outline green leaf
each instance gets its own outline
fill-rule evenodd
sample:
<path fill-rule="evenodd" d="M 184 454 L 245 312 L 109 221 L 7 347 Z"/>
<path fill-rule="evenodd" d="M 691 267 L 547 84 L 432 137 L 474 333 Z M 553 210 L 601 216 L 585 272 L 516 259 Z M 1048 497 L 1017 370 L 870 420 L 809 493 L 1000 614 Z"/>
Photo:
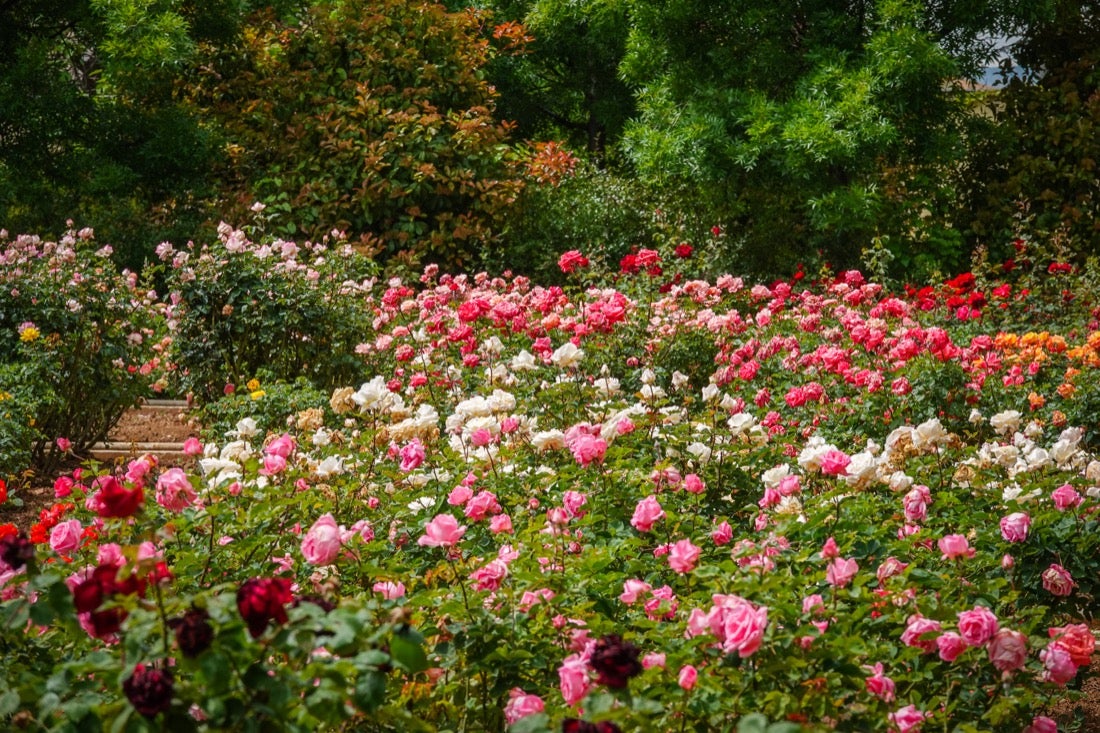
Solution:
<path fill-rule="evenodd" d="M 390 640 L 390 653 L 394 663 L 397 667 L 414 674 L 426 670 L 429 666 L 425 651 L 420 644 L 401 634 L 395 634 Z"/>
<path fill-rule="evenodd" d="M 14 690 L 9 690 L 0 696 L 0 717 L 5 717 L 12 714 L 18 709 L 20 702 L 20 695 Z"/>
<path fill-rule="evenodd" d="M 353 700 L 358 707 L 368 713 L 372 712 L 380 707 L 384 701 L 386 679 L 384 674 L 376 670 L 369 670 L 361 675 L 354 691 Z"/>

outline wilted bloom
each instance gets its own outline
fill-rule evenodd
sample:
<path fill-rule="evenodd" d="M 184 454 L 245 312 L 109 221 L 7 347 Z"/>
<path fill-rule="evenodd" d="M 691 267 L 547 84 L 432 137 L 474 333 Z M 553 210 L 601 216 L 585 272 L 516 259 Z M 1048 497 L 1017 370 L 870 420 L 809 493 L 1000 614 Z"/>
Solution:
<path fill-rule="evenodd" d="M 627 686 L 629 679 L 641 673 L 642 667 L 639 661 L 639 650 L 632 644 L 623 640 L 617 634 L 610 634 L 597 641 L 588 661 L 589 666 L 597 673 L 597 682 L 613 689 L 621 689 Z"/>
<path fill-rule="evenodd" d="M 293 600 L 290 581 L 284 578 L 252 578 L 244 582 L 237 593 L 237 602 L 238 610 L 248 626 L 250 634 L 254 639 L 263 634 L 271 620 L 278 624 L 284 624 L 289 620 L 285 606 Z"/>
<path fill-rule="evenodd" d="M 466 526 L 460 526 L 455 518 L 448 514 L 440 514 L 431 520 L 425 528 L 425 534 L 417 540 L 420 546 L 438 547 L 452 547 L 460 541 L 466 530 Z"/>
<path fill-rule="evenodd" d="M 1071 595 L 1076 584 L 1068 571 L 1059 564 L 1051 564 L 1041 575 L 1043 587 L 1052 594 L 1056 596 L 1066 596 Z"/>
<path fill-rule="evenodd" d="M 168 671 L 150 667 L 140 663 L 135 666 L 133 674 L 124 681 L 122 687 L 127 698 L 138 712 L 145 717 L 150 719 L 170 708 L 173 691 L 173 683 L 171 675 Z"/>

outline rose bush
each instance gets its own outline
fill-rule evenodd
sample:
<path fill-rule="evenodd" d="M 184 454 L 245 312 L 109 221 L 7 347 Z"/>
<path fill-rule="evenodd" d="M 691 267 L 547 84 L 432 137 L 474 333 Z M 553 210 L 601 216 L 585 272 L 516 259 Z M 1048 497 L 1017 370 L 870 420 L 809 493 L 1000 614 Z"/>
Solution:
<path fill-rule="evenodd" d="M 57 502 L 32 527 L 3 529 L 5 656 L 0 716 L 52 730 L 119 719 L 118 729 L 335 728 L 426 730 L 1022 730 L 1046 726 L 1055 700 L 1075 694 L 1096 646 L 1089 626 L 1100 577 L 1100 469 L 1072 386 L 1096 382 L 1100 336 L 1092 314 L 1063 334 L 1003 331 L 974 305 L 960 319 L 951 285 L 896 296 L 852 271 L 820 281 L 748 286 L 736 277 L 690 280 L 685 261 L 665 273 L 668 255 L 646 249 L 614 274 L 575 268 L 585 287 L 540 287 L 521 277 L 455 276 L 428 267 L 419 284 L 370 282 L 340 303 L 368 309 L 373 326 L 355 352 L 368 376 L 262 429 L 250 415 L 213 434 L 178 468 L 148 456 L 119 467 L 89 467 L 57 481 Z M 713 357 L 692 362 L 683 344 L 706 342 Z M 235 410 L 264 409 L 262 398 L 237 401 Z"/>

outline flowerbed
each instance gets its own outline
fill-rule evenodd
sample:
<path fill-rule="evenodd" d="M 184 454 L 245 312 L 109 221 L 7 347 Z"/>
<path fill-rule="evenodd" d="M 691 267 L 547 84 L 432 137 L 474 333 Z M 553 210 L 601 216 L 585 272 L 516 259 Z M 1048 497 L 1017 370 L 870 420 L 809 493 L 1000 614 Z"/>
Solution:
<path fill-rule="evenodd" d="M 374 376 L 280 415 L 265 404 L 289 388 L 261 378 L 216 409 L 228 430 L 188 444 L 191 462 L 168 468 L 151 455 L 119 468 L 93 465 L 57 481 L 57 502 L 28 533 L 4 529 L 5 680 L 0 712 L 10 722 L 49 729 L 179 729 L 612 731 L 617 730 L 1056 730 L 1048 711 L 1078 687 L 1096 642 L 1087 627 L 1100 577 L 1100 470 L 1091 413 L 1100 338 L 1088 308 L 1055 302 L 1063 333 L 999 332 L 969 280 L 896 298 L 853 271 L 806 288 L 795 282 L 748 287 L 739 279 L 689 280 L 690 247 L 670 258 L 642 249 L 611 279 L 598 280 L 578 252 L 561 261 L 585 287 L 541 289 L 522 278 L 443 276 L 429 267 L 419 283 L 357 282 L 354 301 L 374 326 L 355 350 Z M 1032 306 L 1019 295 L 1002 299 L 1014 311 Z M 234 256 L 255 256 L 247 243 Z"/>

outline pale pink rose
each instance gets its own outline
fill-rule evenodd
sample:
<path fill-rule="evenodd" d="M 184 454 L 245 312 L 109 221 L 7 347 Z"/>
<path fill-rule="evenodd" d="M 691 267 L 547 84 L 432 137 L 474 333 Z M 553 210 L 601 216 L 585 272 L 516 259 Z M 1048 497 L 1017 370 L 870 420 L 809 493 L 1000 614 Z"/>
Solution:
<path fill-rule="evenodd" d="M 409 472 L 414 470 L 420 466 L 424 461 L 426 457 L 426 450 L 424 446 L 418 438 L 412 438 L 414 439 L 402 447 L 399 452 L 399 467 L 402 472 Z"/>
<path fill-rule="evenodd" d="M 1009 554 L 1005 554 L 1002 558 L 1001 565 L 1002 569 L 1007 571 L 1013 568 L 1015 564 L 1015 561 L 1013 556 Z"/>
<path fill-rule="evenodd" d="M 490 532 L 493 534 L 512 534 L 514 531 L 513 523 L 509 515 L 505 514 L 499 514 L 491 518 L 490 523 Z"/>
<path fill-rule="evenodd" d="M 264 454 L 279 456 L 286 459 L 293 453 L 296 448 L 296 443 L 293 437 L 285 433 L 267 445 L 264 449 Z"/>
<path fill-rule="evenodd" d="M 474 521 L 479 521 L 493 515 L 498 514 L 503 510 L 494 493 L 487 491 L 480 491 L 466 504 L 465 511 L 465 516 Z"/>
<path fill-rule="evenodd" d="M 1051 497 L 1057 509 L 1064 511 L 1077 506 L 1084 500 L 1080 495 L 1070 484 L 1064 484 L 1052 492 Z"/>
<path fill-rule="evenodd" d="M 1078 667 L 1073 663 L 1072 656 L 1069 651 L 1057 641 L 1052 641 L 1041 651 L 1039 656 L 1044 668 L 1043 679 L 1059 685 L 1063 685 L 1073 679 L 1076 675 Z"/>
<path fill-rule="evenodd" d="M 301 550 L 306 561 L 314 565 L 322 566 L 331 564 L 338 556 L 342 545 L 341 541 L 342 533 L 332 514 L 326 513 L 317 519 L 302 539 Z"/>
<path fill-rule="evenodd" d="M 988 608 L 977 606 L 971 610 L 958 613 L 958 631 L 962 638 L 971 646 L 981 646 L 988 642 L 999 629 L 999 622 L 996 616 Z"/>
<path fill-rule="evenodd" d="M 867 691 L 887 703 L 892 702 L 895 698 L 895 684 L 891 678 L 885 676 L 884 671 L 883 664 L 879 662 L 872 666 L 865 666 L 866 669 L 872 672 L 871 676 L 867 677 L 865 681 Z"/>
<path fill-rule="evenodd" d="M 847 558 L 836 558 L 828 567 L 826 573 L 826 580 L 831 586 L 842 588 L 848 585 L 855 576 L 858 570 L 858 565 L 855 559 Z"/>
<path fill-rule="evenodd" d="M 815 614 L 825 611 L 825 606 L 823 598 L 820 594 L 812 594 L 803 598 L 802 607 L 802 612 L 804 615 Z"/>
<path fill-rule="evenodd" d="M 587 433 L 583 433 L 576 436 L 569 446 L 576 461 L 583 466 L 587 466 L 593 462 L 602 462 L 607 449 L 607 443 L 601 438 Z"/>
<path fill-rule="evenodd" d="M 842 451 L 833 449 L 825 452 L 820 459 L 820 469 L 823 474 L 829 476 L 843 475 L 847 473 L 847 469 L 851 461 L 850 457 Z"/>
<path fill-rule="evenodd" d="M 834 538 L 831 535 L 825 542 L 822 548 L 821 553 L 823 559 L 833 559 L 839 557 L 839 550 Z"/>
<path fill-rule="evenodd" d="M 1018 631 L 1002 628 L 990 639 L 987 649 L 989 658 L 994 667 L 1003 672 L 1009 672 L 1022 668 L 1026 662 L 1028 653 L 1026 637 Z"/>
<path fill-rule="evenodd" d="M 452 506 L 462 506 L 473 497 L 473 491 L 468 487 L 464 485 L 458 485 L 449 493 L 448 502 Z"/>
<path fill-rule="evenodd" d="M 170 511 L 178 513 L 189 507 L 194 505 L 197 495 L 186 473 L 178 467 L 174 467 L 167 470 L 158 477 L 156 484 L 156 500 L 158 504 Z"/>
<path fill-rule="evenodd" d="M 643 669 L 651 669 L 655 668 L 664 669 L 666 665 L 666 656 L 664 653 L 656 652 L 650 652 L 643 655 L 641 662 Z"/>
<path fill-rule="evenodd" d="M 75 519 L 57 523 L 50 532 L 49 543 L 52 551 L 62 554 L 72 552 L 80 547 L 83 528 L 80 521 Z"/>
<path fill-rule="evenodd" d="M 786 476 L 781 479 L 776 487 L 781 496 L 790 496 L 801 492 L 800 476 L 796 474 Z"/>
<path fill-rule="evenodd" d="M 1058 733 L 1057 722 L 1050 718 L 1045 716 L 1036 716 L 1032 721 L 1030 725 L 1023 730 L 1022 733 Z"/>
<path fill-rule="evenodd" d="M 121 546 L 115 543 L 103 543 L 98 547 L 97 554 L 97 563 L 100 565 L 123 565 L 125 561 Z"/>
<path fill-rule="evenodd" d="M 564 660 L 558 670 L 559 678 L 559 687 L 564 700 L 568 705 L 573 705 L 581 701 L 588 692 L 590 685 L 587 660 L 582 654 L 572 654 Z"/>
<path fill-rule="evenodd" d="M 876 576 L 880 585 L 883 585 L 888 578 L 896 576 L 903 572 L 909 565 L 902 562 L 895 557 L 891 556 L 881 563 L 876 572 Z"/>
<path fill-rule="evenodd" d="M 941 624 L 937 621 L 917 615 L 910 618 L 906 629 L 901 636 L 901 640 L 905 645 L 921 649 L 927 653 L 936 649 L 936 644 L 933 634 L 938 635 L 942 628 Z"/>
<path fill-rule="evenodd" d="M 649 584 L 638 579 L 629 579 L 624 582 L 623 591 L 619 598 L 624 603 L 629 605 L 637 602 L 642 595 L 650 593 L 652 588 Z"/>
<path fill-rule="evenodd" d="M 685 690 L 691 690 L 696 685 L 698 674 L 696 668 L 691 665 L 684 665 L 681 669 L 678 676 L 678 685 Z"/>
<path fill-rule="evenodd" d="M 926 714 L 920 711 L 913 705 L 909 705 L 888 714 L 888 720 L 892 727 L 899 733 L 911 733 L 919 730 L 921 725 L 927 716 Z"/>
<path fill-rule="evenodd" d="M 969 646 L 965 639 L 957 633 L 948 631 L 936 638 L 936 645 L 939 652 L 939 656 L 943 661 L 952 662 Z"/>
<path fill-rule="evenodd" d="M 348 543 L 353 538 L 357 536 L 364 542 L 370 542 L 374 539 L 375 535 L 373 528 L 369 521 L 364 519 L 356 521 L 347 532 L 342 533 L 341 540 L 344 544 Z"/>
<path fill-rule="evenodd" d="M 1016 543 L 1026 541 L 1031 520 L 1028 514 L 1021 512 L 1016 512 L 1003 517 L 1000 521 L 1000 528 L 1003 539 L 1009 542 Z"/>
<path fill-rule="evenodd" d="M 668 557 L 669 566 L 675 571 L 682 574 L 687 573 L 693 570 L 701 554 L 701 548 L 697 547 L 688 539 L 683 539 L 673 544 Z"/>
<path fill-rule="evenodd" d="M 1043 586 L 1047 591 L 1056 596 L 1069 596 L 1072 592 L 1076 584 L 1068 571 L 1059 564 L 1051 564 L 1041 575 Z"/>
<path fill-rule="evenodd" d="M 631 525 L 640 532 L 647 532 L 651 531 L 655 523 L 665 517 L 665 513 L 655 496 L 648 496 L 637 503 L 631 521 Z"/>
<path fill-rule="evenodd" d="M 701 494 L 705 491 L 706 487 L 705 483 L 701 477 L 694 473 L 689 473 L 684 477 L 683 484 L 685 490 L 693 494 Z"/>
<path fill-rule="evenodd" d="M 381 595 L 388 600 L 394 600 L 402 597 L 406 594 L 406 589 L 403 583 L 390 581 L 379 581 L 373 585 L 372 590 Z"/>
<path fill-rule="evenodd" d="M 439 514 L 425 526 L 425 535 L 418 538 L 418 544 L 422 546 L 437 547 L 452 547 L 460 541 L 466 530 L 466 526 L 460 526 L 455 518 L 448 514 Z"/>
<path fill-rule="evenodd" d="M 539 696 L 527 693 L 519 688 L 513 688 L 509 693 L 509 699 L 504 708 L 505 722 L 511 725 L 528 716 L 543 712 L 544 708 L 544 702 Z"/>
<path fill-rule="evenodd" d="M 472 431 L 469 436 L 470 443 L 475 447 L 484 447 L 494 443 L 494 437 L 492 432 L 487 428 L 481 427 Z"/>
<path fill-rule="evenodd" d="M 960 559 L 973 557 L 976 551 L 970 547 L 968 542 L 965 536 L 958 534 L 949 534 L 938 540 L 938 547 L 942 554 L 942 559 Z"/>
<path fill-rule="evenodd" d="M 716 546 L 722 546 L 729 543 L 732 539 L 732 528 L 727 521 L 722 521 L 711 533 L 711 537 Z"/>
<path fill-rule="evenodd" d="M 184 441 L 182 450 L 184 454 L 190 457 L 194 457 L 202 455 L 203 451 L 203 445 L 196 437 L 189 437 Z"/>

